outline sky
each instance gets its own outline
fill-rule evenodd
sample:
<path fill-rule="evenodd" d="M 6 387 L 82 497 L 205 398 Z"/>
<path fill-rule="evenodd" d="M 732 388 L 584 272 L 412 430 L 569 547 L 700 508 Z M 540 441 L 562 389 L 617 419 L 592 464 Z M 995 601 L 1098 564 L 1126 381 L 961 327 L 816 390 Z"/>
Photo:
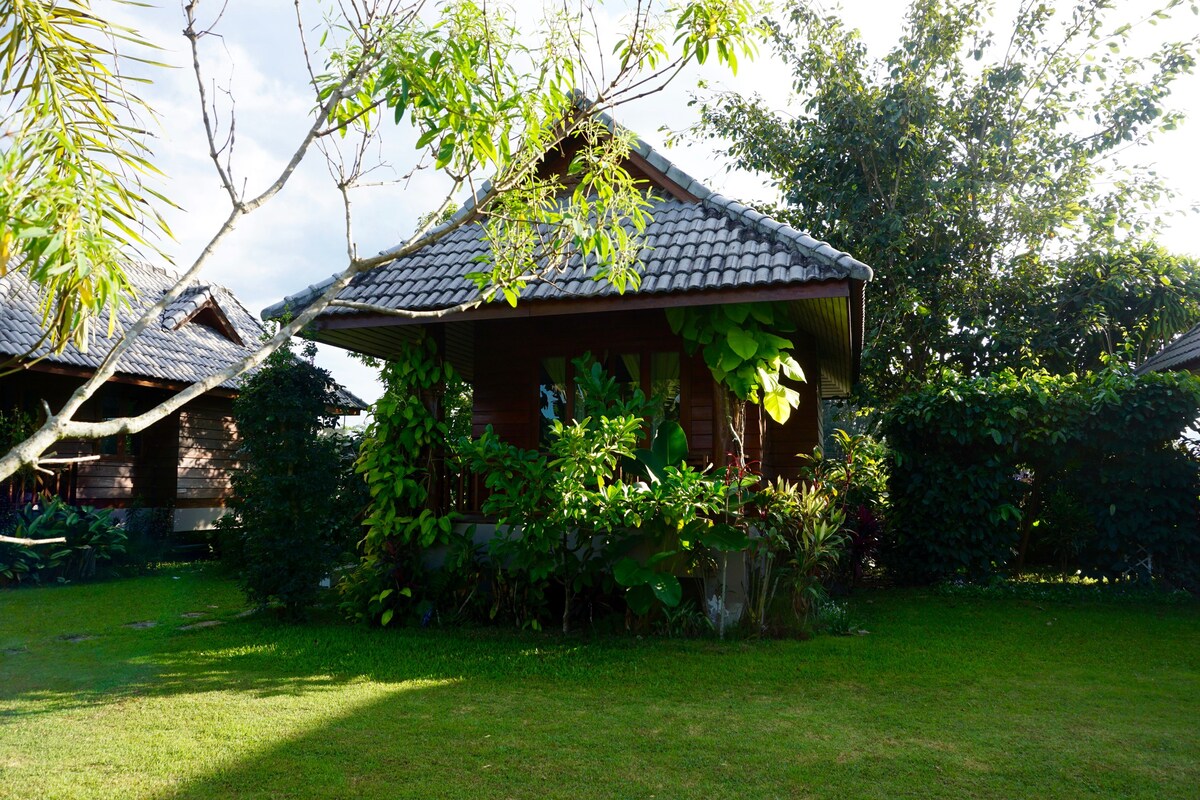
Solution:
<path fill-rule="evenodd" d="M 313 105 L 291 3 L 284 0 L 230 0 L 212 36 L 203 41 L 202 64 L 210 97 L 218 98 L 220 124 L 228 124 L 231 97 L 237 122 L 232 169 L 251 194 L 267 185 L 286 162 L 309 123 Z M 346 245 L 342 206 L 322 155 L 314 150 L 297 171 L 283 192 L 242 222 L 205 268 L 203 279 L 228 286 L 253 313 L 338 271 L 345 262 Z M 179 206 L 166 212 L 176 239 L 165 246 L 181 271 L 189 265 L 228 214 L 228 202 L 208 156 L 182 12 L 178 4 L 167 2 L 158 8 L 118 7 L 110 13 L 162 48 L 155 58 L 171 66 L 147 73 L 154 81 L 139 92 L 159 114 L 154 160 L 166 177 L 160 188 Z M 761 177 L 729 170 L 711 144 L 694 144 L 665 148 L 663 126 L 679 131 L 696 121 L 696 109 L 687 104 L 700 79 L 711 88 L 761 94 L 772 107 L 786 111 L 792 101 L 790 72 L 763 47 L 757 60 L 742 63 L 737 75 L 710 67 L 685 71 L 665 93 L 620 108 L 616 118 L 689 173 L 723 194 L 747 201 L 769 202 L 776 196 Z M 437 206 L 449 183 L 427 169 L 396 183 L 412 163 L 414 136 L 406 129 L 389 126 L 381 154 L 393 167 L 372 176 L 389 185 L 360 189 L 354 195 L 354 231 L 360 255 L 373 253 L 396 244 L 414 229 L 418 217 Z M 1182 210 L 1200 202 L 1200 119 L 1191 119 L 1179 128 L 1128 155 L 1138 162 L 1151 165 L 1181 192 L 1173 207 Z M 895 0 L 846 0 L 842 15 L 860 30 L 872 54 L 882 56 L 898 36 L 906 4 Z M 369 402 L 382 391 L 372 371 L 336 348 L 322 347 L 317 362 L 332 372 L 335 379 Z M 1195 213 L 1174 218 L 1160 241 L 1172 251 L 1200 255 Z M 1140 33 L 1134 47 L 1160 36 L 1181 38 L 1200 34 L 1200 18 L 1184 12 L 1169 24 Z M 1173 105 L 1200 118 L 1200 75 L 1191 75 L 1176 84 Z M 614 29 L 623 6 L 609 3 L 600 9 L 601 36 Z M 305 1 L 306 28 L 320 29 L 321 7 Z M 532 19 L 541 7 L 537 0 L 522 1 L 517 19 Z M 201 20 L 213 20 L 222 3 L 201 3 Z M 998 20 L 1012 7 L 1012 0 L 999 0 Z M 1127 0 L 1132 9 L 1146 8 L 1143 0 Z"/>

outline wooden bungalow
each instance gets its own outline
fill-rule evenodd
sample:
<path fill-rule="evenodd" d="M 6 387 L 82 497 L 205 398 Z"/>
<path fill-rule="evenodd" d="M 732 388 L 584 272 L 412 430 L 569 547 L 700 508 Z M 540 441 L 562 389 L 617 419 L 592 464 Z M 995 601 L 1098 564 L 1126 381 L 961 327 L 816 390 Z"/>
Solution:
<path fill-rule="evenodd" d="M 638 139 L 628 159 L 627 170 L 646 185 L 652 219 L 645 232 L 641 289 L 621 295 L 608 283 L 594 281 L 577 257 L 553 282 L 530 284 L 515 308 L 498 301 L 428 322 L 335 306 L 318 316 L 313 327 L 316 340 L 385 359 L 397 353 L 420 324 L 436 338 L 448 359 L 473 387 L 473 431 L 478 435 L 489 424 L 503 438 L 521 447 L 537 448 L 550 418 L 571 419 L 575 395 L 571 359 L 588 351 L 607 365 L 611 374 L 665 400 L 658 415 L 678 420 L 688 435 L 692 462 L 721 464 L 732 447 L 726 435 L 727 426 L 715 417 L 719 389 L 700 355 L 687 355 L 682 340 L 671 332 L 664 310 L 675 307 L 770 301 L 786 308 L 798 330 L 790 335 L 807 380 L 797 387 L 802 403 L 784 426 L 748 420 L 747 455 L 768 475 L 795 476 L 800 453 L 809 453 L 821 442 L 820 400 L 847 396 L 856 378 L 864 328 L 864 288 L 873 271 L 849 255 L 709 189 Z M 423 250 L 357 277 L 338 299 L 389 309 L 432 310 L 449 308 L 478 297 L 478 289 L 465 275 L 480 268 L 475 258 L 486 251 L 478 224 L 458 228 Z M 268 319 L 303 307 L 328 285 L 327 281 L 290 297 L 262 312 Z M 562 168 L 571 156 L 570 144 L 547 160 L 545 169 Z"/>
<path fill-rule="evenodd" d="M 60 442 L 53 450 L 59 457 L 96 456 L 96 460 L 67 466 L 52 476 L 26 475 L 0 485 L 0 503 L 21 504 L 41 490 L 59 494 L 72 503 L 121 508 L 133 506 L 173 509 L 175 531 L 207 529 L 221 513 L 231 491 L 230 475 L 237 465 L 237 441 L 232 409 L 238 382 L 228 381 L 138 434 L 97 440 Z M 256 348 L 265 329 L 226 288 L 209 284 L 189 286 L 139 338 L 120 363 L 118 371 L 83 407 L 80 419 L 99 420 L 144 412 L 194 382 L 224 368 Z M 0 363 L 8 362 L 0 379 L 0 413 L 10 422 L 20 413 L 36 421 L 43 401 L 54 407 L 60 406 L 87 376 L 91 375 L 111 348 L 105 318 L 93 325 L 85 350 L 70 344 L 59 354 L 42 345 L 43 330 L 36 289 L 20 272 L 0 278 Z M 117 331 L 129 326 L 178 281 L 174 273 L 136 264 L 127 271 L 137 294 L 120 313 Z M 339 388 L 339 400 L 348 413 L 358 413 L 366 404 Z"/>

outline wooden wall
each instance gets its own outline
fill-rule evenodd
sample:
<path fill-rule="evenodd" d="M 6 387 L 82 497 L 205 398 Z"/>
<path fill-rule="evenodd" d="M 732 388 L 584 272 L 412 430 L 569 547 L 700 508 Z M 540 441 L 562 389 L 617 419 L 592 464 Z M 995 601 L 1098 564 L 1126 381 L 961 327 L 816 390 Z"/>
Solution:
<path fill-rule="evenodd" d="M 231 474 L 237 467 L 237 434 L 232 413 L 232 401 L 219 398 L 201 398 L 185 406 L 178 414 L 177 507 L 223 507 L 232 493 Z"/>
<path fill-rule="evenodd" d="M 573 358 L 588 351 L 597 357 L 641 352 L 644 375 L 649 353 L 676 351 L 681 354 L 681 424 L 689 435 L 690 462 L 700 465 L 722 461 L 720 453 L 713 452 L 723 444 L 716 435 L 715 396 L 712 376 L 699 354 L 687 357 L 681 340 L 671 332 L 661 309 L 598 314 L 481 321 L 474 323 L 474 389 L 473 434 L 479 436 L 489 424 L 502 439 L 531 450 L 537 446 L 538 416 L 537 390 L 540 359 L 555 356 Z M 765 455 L 759 431 L 758 407 L 750 406 L 746 427 L 748 460 L 759 462 L 768 476 L 781 474 L 794 477 L 798 460 L 795 453 L 810 452 L 818 442 L 820 411 L 816 387 L 819 379 L 819 364 L 810 342 L 806 338 L 796 352 L 810 382 L 796 386 L 802 397 L 801 406 L 784 427 L 767 421 Z"/>
<path fill-rule="evenodd" d="M 236 432 L 233 425 L 231 398 L 207 396 L 193 402 L 140 433 L 123 439 L 116 453 L 103 453 L 99 442 L 79 440 L 62 441 L 53 448 L 57 455 L 65 457 L 99 454 L 101 458 L 62 469 L 59 478 L 41 481 L 37 489 L 58 493 L 73 503 L 124 508 L 136 502 L 153 507 L 223 507 L 230 494 L 229 470 L 236 468 Z M 39 409 L 42 399 L 54 407 L 62 404 L 83 378 L 31 370 L 0 378 L 0 408 Z M 171 395 L 167 389 L 111 381 L 83 406 L 79 419 L 100 420 L 108 410 L 119 408 L 121 413 L 142 413 Z"/>

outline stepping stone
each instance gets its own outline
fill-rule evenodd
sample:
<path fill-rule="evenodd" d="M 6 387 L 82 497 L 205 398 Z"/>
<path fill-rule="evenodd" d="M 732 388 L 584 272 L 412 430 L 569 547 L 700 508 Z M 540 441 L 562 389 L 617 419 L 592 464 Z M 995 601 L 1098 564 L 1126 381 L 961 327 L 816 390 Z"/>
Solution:
<path fill-rule="evenodd" d="M 159 624 L 155 621 L 139 621 L 137 622 L 127 623 L 122 627 L 133 629 L 139 629 L 137 630 L 152 628 Z"/>
<path fill-rule="evenodd" d="M 27 647 L 18 647 L 14 648 L 9 648 L 5 649 L 1 652 L 6 655 L 16 655 L 30 652 Z"/>
<path fill-rule="evenodd" d="M 250 608 L 252 609 L 247 609 L 234 616 L 239 619 L 246 618 L 254 615 L 258 613 L 260 609 L 256 608 Z"/>
<path fill-rule="evenodd" d="M 78 643 L 91 640 L 98 638 L 97 636 L 89 634 L 65 634 L 58 637 L 61 640 L 70 643 Z"/>
<path fill-rule="evenodd" d="M 201 618 L 209 615 L 205 612 L 187 612 L 180 614 L 181 618 L 194 619 Z"/>
<path fill-rule="evenodd" d="M 182 626 L 178 629 L 185 631 L 213 627 L 223 624 L 223 622 L 218 620 L 206 620 L 188 625 Z"/>

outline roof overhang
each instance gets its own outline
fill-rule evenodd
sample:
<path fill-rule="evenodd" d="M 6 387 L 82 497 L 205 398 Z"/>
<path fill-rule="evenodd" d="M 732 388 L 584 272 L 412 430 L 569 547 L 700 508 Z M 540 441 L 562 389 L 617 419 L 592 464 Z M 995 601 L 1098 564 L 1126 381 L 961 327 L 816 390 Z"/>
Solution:
<path fill-rule="evenodd" d="M 385 359 L 393 358 L 412 341 L 422 325 L 444 324 L 448 330 L 469 328 L 475 322 L 608 313 L 755 302 L 786 303 L 799 330 L 812 337 L 818 347 L 821 364 L 821 392 L 824 397 L 847 397 L 857 377 L 863 330 L 863 281 L 851 279 L 838 279 L 783 286 L 756 287 L 676 293 L 639 294 L 635 292 L 617 296 L 519 302 L 516 307 L 495 303 L 438 318 L 408 317 L 379 313 L 342 314 L 319 318 L 311 328 L 313 338 L 322 343 Z M 455 336 L 457 348 L 471 347 L 463 336 Z M 456 354 L 448 353 L 453 363 Z"/>

